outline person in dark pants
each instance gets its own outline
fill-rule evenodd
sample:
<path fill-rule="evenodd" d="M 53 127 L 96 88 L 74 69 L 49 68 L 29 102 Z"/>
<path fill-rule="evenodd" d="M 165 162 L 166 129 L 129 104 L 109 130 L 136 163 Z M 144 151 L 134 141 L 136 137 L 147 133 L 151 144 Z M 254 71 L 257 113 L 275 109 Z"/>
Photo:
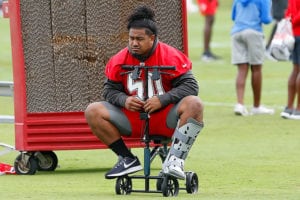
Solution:
<path fill-rule="evenodd" d="M 212 53 L 211 48 L 210 46 L 213 33 L 213 26 L 215 21 L 215 17 L 219 3 L 218 0 L 197 0 L 197 1 L 199 8 L 200 13 L 205 19 L 205 23 L 203 31 L 203 52 L 201 57 L 202 61 L 208 62 L 211 61 L 219 60 L 221 58 L 220 57 Z"/>
<path fill-rule="evenodd" d="M 288 91 L 287 98 L 287 103 L 285 109 L 280 113 L 281 117 L 285 119 L 300 120 L 300 1 L 298 0 L 289 0 L 288 3 L 288 7 L 286 11 L 286 17 L 291 19 L 293 34 L 295 38 L 295 43 L 292 54 L 292 59 L 293 67 L 289 76 L 287 86 Z"/>

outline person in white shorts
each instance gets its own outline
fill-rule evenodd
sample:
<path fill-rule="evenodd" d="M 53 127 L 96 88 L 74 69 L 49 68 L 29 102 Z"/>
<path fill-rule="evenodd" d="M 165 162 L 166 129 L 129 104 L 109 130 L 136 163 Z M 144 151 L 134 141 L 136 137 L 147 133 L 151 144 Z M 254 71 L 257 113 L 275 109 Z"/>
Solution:
<path fill-rule="evenodd" d="M 272 22 L 271 11 L 271 4 L 270 0 L 235 0 L 232 6 L 232 19 L 234 23 L 231 33 L 232 43 L 232 64 L 237 65 L 236 87 L 237 103 L 234 108 L 234 112 L 236 115 L 245 116 L 249 114 L 248 110 L 244 104 L 244 97 L 246 81 L 249 69 L 251 72 L 251 83 L 253 95 L 253 105 L 250 114 L 273 114 L 274 110 L 261 105 L 262 75 L 262 66 L 264 59 L 265 51 L 263 30 L 262 29 L 262 24 L 268 24 Z"/>

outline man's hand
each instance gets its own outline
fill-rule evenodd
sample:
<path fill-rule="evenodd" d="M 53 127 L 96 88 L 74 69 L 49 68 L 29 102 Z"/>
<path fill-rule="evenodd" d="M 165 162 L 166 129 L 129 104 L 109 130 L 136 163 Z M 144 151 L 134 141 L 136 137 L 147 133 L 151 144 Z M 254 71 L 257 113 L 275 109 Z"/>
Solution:
<path fill-rule="evenodd" d="M 150 113 L 155 112 L 153 111 L 159 110 L 162 106 L 160 101 L 158 97 L 156 96 L 152 96 L 154 97 L 149 98 L 146 102 L 143 107 L 145 112 Z"/>
<path fill-rule="evenodd" d="M 144 107 L 145 102 L 134 96 L 129 96 L 126 100 L 125 104 L 125 108 L 131 111 L 142 111 L 143 109 L 143 105 Z"/>

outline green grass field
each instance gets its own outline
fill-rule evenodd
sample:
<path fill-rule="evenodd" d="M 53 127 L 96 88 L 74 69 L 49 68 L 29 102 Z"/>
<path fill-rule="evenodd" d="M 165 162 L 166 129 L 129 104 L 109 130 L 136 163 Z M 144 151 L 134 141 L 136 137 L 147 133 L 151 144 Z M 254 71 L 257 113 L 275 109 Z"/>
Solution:
<path fill-rule="evenodd" d="M 263 84 L 262 103 L 276 109 L 276 114 L 268 116 L 260 116 L 238 117 L 233 114 L 233 107 L 235 103 L 235 89 L 234 84 L 236 72 L 236 67 L 230 64 L 230 30 L 232 23 L 230 19 L 230 1 L 222 0 L 216 20 L 212 45 L 214 52 L 223 57 L 221 61 L 209 63 L 204 63 L 199 59 L 202 52 L 202 36 L 203 18 L 197 13 L 190 13 L 188 17 L 189 55 L 193 62 L 193 71 L 200 85 L 200 96 L 205 103 L 205 127 L 192 149 L 186 162 L 186 170 L 192 170 L 198 174 L 200 182 L 200 192 L 192 196 L 184 191 L 180 191 L 176 199 L 199 199 L 208 200 L 223 199 L 227 200 L 240 199 L 274 199 L 281 200 L 291 199 L 296 200 L 300 199 L 300 122 L 281 119 L 279 115 L 286 102 L 287 90 L 287 79 L 291 69 L 291 63 L 285 62 L 275 62 L 266 60 L 263 69 Z M 135 193 L 125 196 L 119 196 L 115 194 L 115 180 L 104 180 L 104 173 L 114 165 L 116 160 L 112 152 L 108 150 L 86 150 L 82 151 L 56 151 L 60 166 L 53 172 L 38 172 L 32 176 L 8 175 L 0 176 L 0 199 L 65 199 L 78 199 L 82 200 L 89 199 L 140 199 L 163 198 L 161 194 L 153 194 Z M 12 67 L 9 28 L 9 20 L 0 18 L 0 81 L 12 80 Z M 10 124 L 0 124 L 0 141 L 14 146 L 14 126 Z M 0 115 L 13 115 L 12 97 L 0 97 Z M 0 157 L 0 162 L 12 164 L 19 152 L 12 152 Z M 252 104 L 252 94 L 248 77 L 245 104 L 250 108 Z M 157 174 L 161 168 L 160 160 L 155 160 L 152 166 L 152 173 Z M 142 160 L 143 149 L 132 149 Z M 265 34 L 268 37 L 271 26 L 264 26 Z M 133 183 L 134 187 L 143 187 L 143 182 Z"/>

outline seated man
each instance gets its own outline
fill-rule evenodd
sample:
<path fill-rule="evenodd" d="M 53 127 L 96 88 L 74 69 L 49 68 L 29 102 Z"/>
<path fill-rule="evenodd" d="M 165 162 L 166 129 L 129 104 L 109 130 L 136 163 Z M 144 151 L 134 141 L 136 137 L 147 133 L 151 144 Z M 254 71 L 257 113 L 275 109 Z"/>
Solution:
<path fill-rule="evenodd" d="M 106 101 L 92 103 L 86 108 L 85 115 L 88 123 L 93 133 L 117 155 L 119 159 L 115 166 L 105 174 L 106 179 L 113 178 L 136 172 L 142 169 L 139 159 L 131 153 L 124 142 L 121 136 L 126 137 L 140 138 L 142 133 L 143 123 L 144 121 L 140 119 L 140 113 L 145 111 L 150 117 L 150 124 L 149 131 L 150 135 L 154 133 L 173 138 L 169 153 L 163 165 L 163 172 L 181 179 L 185 179 L 184 168 L 184 162 L 191 147 L 203 126 L 203 106 L 201 101 L 198 97 L 198 85 L 191 71 L 191 62 L 182 52 L 162 42 L 158 41 L 157 32 L 158 32 L 153 10 L 145 6 L 141 6 L 136 9 L 128 19 L 129 41 L 128 47 L 125 48 L 112 57 L 107 63 L 105 71 L 106 79 L 104 85 L 103 95 Z M 153 73 L 151 66 L 175 66 L 175 70 L 168 69 L 159 74 L 159 80 L 150 79 Z M 145 100 L 144 87 L 145 81 L 145 67 L 149 66 L 148 96 Z M 131 72 L 121 67 L 125 65 L 136 66 L 140 66 L 138 72 Z"/>

